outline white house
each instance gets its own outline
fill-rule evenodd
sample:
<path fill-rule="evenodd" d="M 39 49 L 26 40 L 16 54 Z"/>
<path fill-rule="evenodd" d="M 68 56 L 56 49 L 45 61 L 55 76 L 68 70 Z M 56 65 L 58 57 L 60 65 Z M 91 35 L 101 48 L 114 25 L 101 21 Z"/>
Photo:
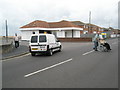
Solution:
<path fill-rule="evenodd" d="M 35 21 L 34 21 L 26 25 L 19 28 L 19 29 L 21 32 L 22 40 L 29 40 L 31 35 L 31 34 L 36 33 L 34 34 L 44 33 L 45 33 L 45 32 L 54 34 L 57 38 L 80 38 L 80 31 L 84 29 L 79 26 L 72 23 L 68 21 L 62 20 L 64 21 L 56 22 L 48 22 L 37 20 Z"/>

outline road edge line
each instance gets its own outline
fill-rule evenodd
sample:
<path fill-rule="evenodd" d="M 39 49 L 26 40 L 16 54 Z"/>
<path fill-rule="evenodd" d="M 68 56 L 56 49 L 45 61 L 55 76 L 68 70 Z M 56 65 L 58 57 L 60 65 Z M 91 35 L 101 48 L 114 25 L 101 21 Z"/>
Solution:
<path fill-rule="evenodd" d="M 29 52 L 25 52 L 27 53 L 24 53 L 16 55 L 11 56 L 4 58 L 0 59 L 3 61 L 8 61 L 8 59 L 15 58 L 28 54 L 29 54 Z"/>

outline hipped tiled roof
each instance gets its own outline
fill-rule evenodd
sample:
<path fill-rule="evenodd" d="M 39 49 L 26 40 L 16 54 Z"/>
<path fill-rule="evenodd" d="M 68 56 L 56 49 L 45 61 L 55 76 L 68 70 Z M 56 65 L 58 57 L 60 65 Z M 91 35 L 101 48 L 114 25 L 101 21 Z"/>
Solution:
<path fill-rule="evenodd" d="M 42 28 L 49 28 L 49 24 L 48 23 L 44 21 L 43 21 L 38 20 L 34 21 L 24 26 L 20 27 L 21 28 L 39 28 L 37 27 Z"/>
<path fill-rule="evenodd" d="M 76 25 L 83 25 L 86 24 L 80 21 L 70 21 Z"/>
<path fill-rule="evenodd" d="M 97 27 L 102 28 L 94 24 L 90 24 L 91 27 Z M 85 24 L 89 26 L 89 23 Z"/>
<path fill-rule="evenodd" d="M 68 21 L 63 20 L 59 22 L 57 22 L 49 23 L 50 28 L 58 28 L 71 27 L 80 27 Z"/>
<path fill-rule="evenodd" d="M 80 26 L 76 25 L 73 23 L 72 22 L 63 20 L 59 22 L 48 22 L 37 20 L 35 21 L 34 21 L 24 26 L 20 27 L 21 28 L 39 28 L 37 27 L 42 28 L 60 28 L 71 27 L 75 27 L 80 28 Z"/>

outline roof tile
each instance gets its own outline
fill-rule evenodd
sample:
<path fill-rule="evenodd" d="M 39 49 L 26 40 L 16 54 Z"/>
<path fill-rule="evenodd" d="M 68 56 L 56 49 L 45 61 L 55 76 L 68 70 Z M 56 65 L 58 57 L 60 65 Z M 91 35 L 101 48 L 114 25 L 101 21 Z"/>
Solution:
<path fill-rule="evenodd" d="M 37 20 L 35 21 L 34 21 L 28 24 L 21 27 L 19 28 L 38 28 L 36 27 L 43 28 L 58 28 L 71 27 L 76 27 L 80 28 L 80 26 L 76 25 L 73 23 L 72 22 L 63 20 L 59 22 L 48 22 Z"/>
<path fill-rule="evenodd" d="M 37 27 L 44 28 L 49 28 L 49 24 L 48 23 L 44 21 L 43 21 L 38 20 L 34 21 L 24 26 L 20 27 L 21 28 L 33 28 Z"/>

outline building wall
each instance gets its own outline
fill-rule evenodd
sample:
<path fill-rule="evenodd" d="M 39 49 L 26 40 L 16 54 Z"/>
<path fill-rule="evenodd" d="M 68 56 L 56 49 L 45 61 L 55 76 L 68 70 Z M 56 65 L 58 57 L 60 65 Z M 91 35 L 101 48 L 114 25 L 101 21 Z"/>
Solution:
<path fill-rule="evenodd" d="M 37 31 L 25 30 L 26 31 L 21 31 L 22 40 L 29 40 L 31 35 L 33 34 L 34 31 L 36 35 L 37 33 L 38 35 L 39 31 Z"/>
<path fill-rule="evenodd" d="M 28 31 L 21 31 L 21 37 L 22 35 L 21 39 L 24 40 L 28 40 L 31 33 L 32 35 L 32 32 Z"/>
<path fill-rule="evenodd" d="M 72 30 L 70 31 L 64 31 L 60 30 L 62 31 L 55 31 L 57 32 L 53 31 L 52 32 L 54 35 L 56 32 L 56 37 L 61 38 L 65 38 L 66 37 L 71 38 L 72 36 Z M 75 31 L 74 29 L 73 33 L 73 37 L 80 37 L 80 31 Z"/>
<path fill-rule="evenodd" d="M 72 30 L 64 30 L 66 31 L 62 30 L 58 30 L 56 31 L 52 31 L 52 35 L 53 34 L 58 38 L 72 38 Z M 29 40 L 31 35 L 33 34 L 34 31 L 36 33 L 34 34 L 39 34 L 39 30 L 21 30 L 22 40 Z M 74 30 L 73 31 L 73 38 L 80 38 L 80 31 Z"/>

